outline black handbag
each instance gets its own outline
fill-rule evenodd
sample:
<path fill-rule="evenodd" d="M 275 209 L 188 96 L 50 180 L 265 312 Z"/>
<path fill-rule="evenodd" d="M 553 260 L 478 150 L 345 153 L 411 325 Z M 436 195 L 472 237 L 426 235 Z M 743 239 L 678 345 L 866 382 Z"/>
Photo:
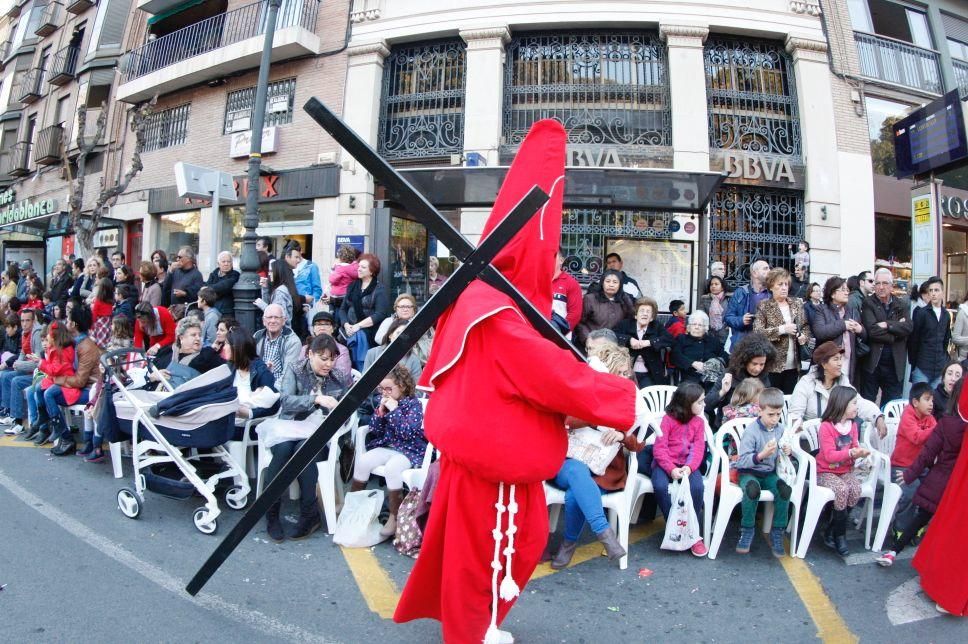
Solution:
<path fill-rule="evenodd" d="M 854 350 L 855 355 L 859 358 L 862 358 L 870 353 L 871 349 L 869 345 L 860 338 L 856 338 Z"/>

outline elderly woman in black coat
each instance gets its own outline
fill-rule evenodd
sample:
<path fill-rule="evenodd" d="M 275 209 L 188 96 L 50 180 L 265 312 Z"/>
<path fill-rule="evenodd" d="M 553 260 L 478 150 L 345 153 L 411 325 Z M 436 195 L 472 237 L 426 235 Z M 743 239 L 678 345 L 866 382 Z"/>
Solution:
<path fill-rule="evenodd" d="M 682 376 L 682 380 L 703 383 L 706 366 L 706 362 L 714 358 L 720 359 L 724 365 L 728 361 L 729 357 L 723 349 L 723 345 L 715 335 L 709 333 L 709 318 L 703 311 L 695 311 L 688 317 L 687 328 L 687 333 L 678 336 L 673 344 L 671 357 L 673 365 L 679 369 Z"/>
<path fill-rule="evenodd" d="M 588 335 L 592 331 L 605 328 L 613 330 L 622 320 L 632 317 L 633 306 L 631 297 L 622 290 L 622 271 L 608 269 L 603 273 L 600 283 L 600 289 L 586 294 L 583 300 L 583 310 L 582 317 L 574 332 L 575 344 L 580 347 L 584 345 Z"/>
<path fill-rule="evenodd" d="M 624 319 L 613 329 L 620 345 L 628 348 L 631 356 L 637 384 L 639 388 L 655 385 L 667 384 L 667 379 L 664 361 L 660 352 L 672 346 L 673 338 L 658 320 L 658 305 L 652 298 L 644 297 L 635 301 L 635 319 Z"/>
<path fill-rule="evenodd" d="M 831 341 L 844 349 L 844 370 L 851 382 L 855 382 L 855 369 L 859 358 L 857 346 L 858 340 L 865 341 L 868 333 L 860 320 L 860 313 L 848 305 L 850 292 L 846 279 L 835 276 L 829 278 L 825 283 L 823 291 L 823 303 L 815 308 L 810 325 L 818 346 L 824 342 Z"/>

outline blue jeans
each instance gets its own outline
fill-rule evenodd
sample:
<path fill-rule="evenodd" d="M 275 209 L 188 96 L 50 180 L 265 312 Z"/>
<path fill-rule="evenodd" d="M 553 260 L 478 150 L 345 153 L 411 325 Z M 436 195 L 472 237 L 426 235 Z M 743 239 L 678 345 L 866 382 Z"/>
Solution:
<path fill-rule="evenodd" d="M 577 460 L 569 458 L 564 461 L 561 469 L 554 479 L 555 486 L 565 491 L 564 518 L 564 538 L 569 541 L 578 541 L 586 520 L 595 534 L 603 533 L 609 526 L 602 506 L 601 497 L 603 491 L 592 478 L 592 474 L 587 465 Z"/>
<path fill-rule="evenodd" d="M 44 390 L 38 389 L 38 394 L 36 397 L 38 405 L 42 404 L 50 420 L 62 418 L 60 408 L 68 406 L 60 386 L 55 384 Z M 70 427 L 65 424 L 52 425 L 51 429 L 57 427 L 61 427 L 61 433 L 57 436 L 52 436 L 52 438 L 58 438 L 60 437 L 69 438 L 70 434 Z M 88 389 L 82 389 L 78 400 L 73 404 L 86 404 L 88 401 L 89 393 Z"/>
<path fill-rule="evenodd" d="M 19 373 L 12 369 L 0 371 L 0 408 L 5 409 L 9 409 L 12 403 L 11 386 L 12 381 Z"/>
<path fill-rule="evenodd" d="M 29 386 L 26 390 L 26 399 L 29 424 L 33 427 L 40 422 L 39 406 L 40 404 L 39 399 L 42 394 L 39 383 Z"/>
<path fill-rule="evenodd" d="M 911 383 L 917 383 L 924 382 L 929 383 L 932 388 L 936 388 L 941 382 L 941 376 L 940 374 L 933 379 L 928 376 L 918 368 L 913 368 L 911 372 Z"/>
<path fill-rule="evenodd" d="M 668 518 L 671 507 L 671 497 L 669 491 L 669 487 L 672 480 L 657 462 L 654 462 L 651 479 L 656 499 L 664 517 Z M 702 475 L 698 470 L 690 474 L 689 479 L 690 490 L 693 502 L 693 507 L 697 517 L 702 518 L 704 487 Z"/>
<path fill-rule="evenodd" d="M 10 392 L 5 400 L 6 404 L 4 405 L 10 412 L 12 418 L 24 420 L 26 411 L 25 404 L 29 404 L 29 400 L 25 397 L 24 392 L 31 384 L 33 376 L 20 374 L 16 374 L 13 378 L 9 378 L 5 380 L 0 380 L 0 387 L 9 382 Z"/>

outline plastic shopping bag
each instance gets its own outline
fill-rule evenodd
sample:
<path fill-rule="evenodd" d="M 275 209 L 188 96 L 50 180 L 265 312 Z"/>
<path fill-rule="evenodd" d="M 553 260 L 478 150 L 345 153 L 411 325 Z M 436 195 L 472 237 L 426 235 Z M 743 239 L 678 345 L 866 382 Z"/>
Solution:
<path fill-rule="evenodd" d="M 776 466 L 777 475 L 784 483 L 793 488 L 796 481 L 797 471 L 795 466 L 791 457 L 784 453 L 782 447 L 791 445 L 793 440 L 788 429 L 782 437 L 778 446 Z"/>
<path fill-rule="evenodd" d="M 667 550 L 680 551 L 688 550 L 701 539 L 700 525 L 694 510 L 688 479 L 681 479 L 670 485 L 671 507 L 666 526 L 664 538 L 660 547 Z"/>
<path fill-rule="evenodd" d="M 370 547 L 379 543 L 386 538 L 380 535 L 381 526 L 378 519 L 384 500 L 383 491 L 374 489 L 348 493 L 345 498 L 344 506 L 338 518 L 333 538 L 335 544 L 350 547 Z"/>

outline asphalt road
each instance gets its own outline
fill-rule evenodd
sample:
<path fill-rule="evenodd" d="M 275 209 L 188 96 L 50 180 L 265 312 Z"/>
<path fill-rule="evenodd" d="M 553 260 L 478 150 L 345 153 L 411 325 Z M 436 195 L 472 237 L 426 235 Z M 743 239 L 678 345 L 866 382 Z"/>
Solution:
<path fill-rule="evenodd" d="M 190 518 L 197 501 L 175 501 L 149 493 L 139 520 L 124 518 L 115 505 L 116 490 L 130 484 L 130 462 L 125 462 L 125 480 L 112 479 L 110 464 L 90 465 L 75 456 L 56 460 L 43 449 L 19 447 L 0 439 L 0 570 L 0 641 L 195 642 L 249 641 L 438 642 L 438 625 L 430 620 L 398 626 L 388 618 L 413 562 L 383 543 L 374 549 L 343 552 L 322 531 L 306 541 L 272 544 L 261 532 L 250 535 L 197 598 L 181 590 L 239 514 L 226 510 L 215 538 L 197 533 Z M 774 559 L 764 539 L 758 539 L 750 556 L 736 555 L 732 549 L 739 527 L 731 526 L 716 561 L 658 550 L 662 525 L 638 527 L 627 570 L 621 571 L 601 557 L 595 544 L 581 548 L 572 568 L 556 573 L 540 567 L 504 626 L 522 642 L 638 642 L 675 639 L 702 642 L 788 641 L 955 642 L 968 640 L 968 621 L 938 614 L 920 591 L 908 557 L 890 569 L 880 569 L 862 549 L 860 533 L 850 533 L 855 554 L 846 562 L 815 541 L 806 561 Z"/>

